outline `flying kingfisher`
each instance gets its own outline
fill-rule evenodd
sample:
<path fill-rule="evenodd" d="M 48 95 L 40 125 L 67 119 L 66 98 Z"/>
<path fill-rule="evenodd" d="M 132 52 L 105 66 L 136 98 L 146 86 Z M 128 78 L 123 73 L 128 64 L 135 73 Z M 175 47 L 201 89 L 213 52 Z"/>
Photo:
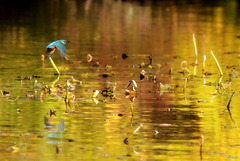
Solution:
<path fill-rule="evenodd" d="M 66 47 L 63 45 L 67 45 L 65 44 L 71 41 L 63 40 L 58 40 L 56 41 L 55 41 L 49 44 L 46 48 L 47 48 L 46 57 L 47 58 L 51 57 L 51 55 L 55 52 L 56 48 L 58 49 L 60 53 L 63 58 L 68 60 L 66 56 Z"/>
<path fill-rule="evenodd" d="M 51 43 L 46 47 L 47 49 L 46 53 L 46 57 L 44 58 L 49 58 L 53 66 L 56 70 L 59 75 L 60 75 L 60 73 L 55 64 L 51 58 L 51 55 L 55 52 L 56 48 L 58 49 L 62 57 L 70 63 L 69 59 L 66 56 L 66 47 L 63 45 L 67 45 L 65 44 L 71 41 L 63 40 L 58 40 L 56 41 L 55 41 Z"/>

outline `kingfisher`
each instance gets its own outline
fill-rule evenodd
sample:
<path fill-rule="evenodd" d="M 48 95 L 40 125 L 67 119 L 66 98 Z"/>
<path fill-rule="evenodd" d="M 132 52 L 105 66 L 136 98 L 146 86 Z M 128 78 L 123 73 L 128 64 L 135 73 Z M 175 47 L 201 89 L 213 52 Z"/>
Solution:
<path fill-rule="evenodd" d="M 66 56 L 66 49 L 65 45 L 69 42 L 71 41 L 65 40 L 58 40 L 56 41 L 55 41 L 51 43 L 46 47 L 47 49 L 46 54 L 46 58 L 49 58 L 53 66 L 56 70 L 59 75 L 60 75 L 60 73 L 55 64 L 51 58 L 51 55 L 55 52 L 56 48 L 58 49 L 62 57 L 69 62 L 70 62 L 68 58 Z"/>
<path fill-rule="evenodd" d="M 69 42 L 71 41 L 63 40 L 58 40 L 56 41 L 55 41 L 49 44 L 46 48 L 47 48 L 46 57 L 47 58 L 51 57 L 51 55 L 55 52 L 56 48 L 58 49 L 60 53 L 63 58 L 68 60 L 68 58 L 66 56 L 66 47 L 63 45 L 65 45 Z"/>

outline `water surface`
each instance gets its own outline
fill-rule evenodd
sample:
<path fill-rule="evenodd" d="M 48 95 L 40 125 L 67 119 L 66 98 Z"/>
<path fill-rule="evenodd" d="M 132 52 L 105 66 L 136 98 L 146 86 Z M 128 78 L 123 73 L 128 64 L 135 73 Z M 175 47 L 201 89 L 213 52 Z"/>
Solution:
<path fill-rule="evenodd" d="M 65 160 L 69 159 L 76 160 L 226 160 L 239 158 L 239 131 L 238 124 L 240 123 L 238 106 L 239 102 L 239 80 L 238 76 L 239 64 L 239 5 L 238 1 L 189 1 L 122 1 L 104 0 L 96 2 L 91 0 L 83 1 L 43 1 L 5 2 L 0 5 L 0 41 L 0 90 L 2 91 L 0 107 L 0 156 L 1 160 Z M 52 57 L 62 74 L 60 77 L 54 75 L 55 71 L 48 60 L 42 61 L 40 55 L 45 54 L 47 45 L 51 42 L 60 39 L 71 40 L 67 47 L 67 55 L 73 63 L 69 64 L 62 59 L 57 51 Z M 125 92 L 130 80 L 135 80 L 138 86 L 137 91 L 137 96 L 133 98 L 126 96 Z M 219 77 L 219 71 L 211 55 L 210 50 L 214 52 L 223 70 L 222 85 L 220 90 L 216 90 Z M 76 88 L 68 92 L 68 98 L 75 96 L 67 108 L 65 102 L 67 80 Z M 194 66 L 195 58 L 192 36 L 195 32 L 198 50 L 198 65 Z M 100 93 L 107 88 L 113 88 L 115 85 L 114 97 L 105 97 Z M 181 62 L 188 61 L 189 74 L 182 74 Z M 205 71 L 213 75 L 204 75 L 202 71 L 203 54 L 207 57 Z M 231 96 L 235 90 L 230 106 L 231 114 L 227 111 L 227 105 Z M 146 73 L 144 79 L 140 81 L 140 73 L 144 69 Z M 51 94 L 47 93 L 44 89 L 46 85 L 51 88 Z M 86 58 L 89 53 L 94 59 L 89 63 Z M 94 90 L 100 91 L 97 97 L 93 99 Z M 128 54 L 128 58 L 122 59 L 122 53 Z M 148 66 L 149 60 L 149 55 L 152 59 L 152 64 Z M 73 82 L 73 77 L 81 82 Z M 49 110 L 57 112 L 51 115 Z M 237 71 L 233 77 L 233 70 Z M 95 67 L 98 61 L 100 66 Z M 161 82 L 165 87 L 160 87 Z"/>

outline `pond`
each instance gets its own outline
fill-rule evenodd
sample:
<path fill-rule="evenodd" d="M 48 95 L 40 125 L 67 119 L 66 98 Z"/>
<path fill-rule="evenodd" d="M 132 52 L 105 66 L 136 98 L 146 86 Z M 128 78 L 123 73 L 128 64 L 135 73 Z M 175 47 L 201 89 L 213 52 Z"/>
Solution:
<path fill-rule="evenodd" d="M 222 0 L 218 1 L 164 1 L 144 0 L 140 1 L 102 0 L 98 1 L 88 0 L 81 1 L 73 0 L 62 0 L 56 1 L 39 0 L 35 1 L 3 1 L 0 5 L 0 69 L 0 88 L 1 92 L 0 113 L 0 160 L 151 160 L 217 160 L 240 159 L 239 126 L 240 121 L 239 100 L 240 83 L 238 75 L 240 64 L 240 34 L 239 1 L 235 0 L 226 1 Z M 71 41 L 66 45 L 66 54 L 72 63 L 63 60 L 57 50 L 51 56 L 62 75 L 58 75 L 48 59 L 42 59 L 40 55 L 45 55 L 47 44 L 57 40 L 67 40 Z M 194 47 L 193 34 L 197 43 Z M 216 62 L 210 51 L 216 56 Z M 224 74 L 221 77 L 220 68 Z"/>

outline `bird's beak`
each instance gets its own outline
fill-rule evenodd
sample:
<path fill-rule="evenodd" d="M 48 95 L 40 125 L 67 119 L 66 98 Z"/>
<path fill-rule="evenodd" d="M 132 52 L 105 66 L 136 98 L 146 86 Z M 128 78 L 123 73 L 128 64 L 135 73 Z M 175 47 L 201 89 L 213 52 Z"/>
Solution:
<path fill-rule="evenodd" d="M 67 40 L 66 43 L 69 43 L 71 41 Z"/>

